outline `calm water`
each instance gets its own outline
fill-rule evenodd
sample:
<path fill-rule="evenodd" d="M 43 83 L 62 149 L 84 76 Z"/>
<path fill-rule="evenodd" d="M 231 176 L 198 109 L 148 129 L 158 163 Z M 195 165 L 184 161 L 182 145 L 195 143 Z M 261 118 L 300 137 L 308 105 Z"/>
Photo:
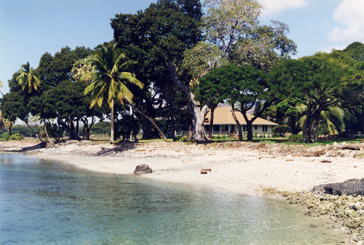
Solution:
<path fill-rule="evenodd" d="M 60 164 L 13 154 L 0 154 L 0 244 L 168 244 L 335 244 L 343 240 L 341 233 L 328 229 L 328 225 L 319 220 L 306 217 L 299 213 L 297 208 L 280 201 L 259 198 L 238 196 L 233 194 L 186 186 L 156 182 L 134 177 L 99 174 L 78 170 L 72 166 Z"/>

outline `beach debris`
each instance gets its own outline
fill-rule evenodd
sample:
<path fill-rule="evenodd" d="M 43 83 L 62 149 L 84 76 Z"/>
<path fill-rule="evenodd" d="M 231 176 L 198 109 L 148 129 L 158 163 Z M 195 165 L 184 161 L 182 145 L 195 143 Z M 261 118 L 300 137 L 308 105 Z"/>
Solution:
<path fill-rule="evenodd" d="M 347 144 L 349 145 L 345 145 L 339 148 L 342 150 L 351 150 L 355 151 L 353 150 L 357 151 L 362 149 L 360 148 L 363 147 L 358 144 Z"/>
<path fill-rule="evenodd" d="M 200 174 L 206 174 L 211 173 L 212 169 L 201 169 L 200 172 Z"/>
<path fill-rule="evenodd" d="M 322 160 L 319 162 L 324 163 L 331 163 L 333 161 L 327 160 Z"/>
<path fill-rule="evenodd" d="M 147 165 L 145 164 L 141 164 L 143 165 L 138 165 L 134 171 L 135 176 L 136 175 L 141 174 L 152 173 L 152 169 Z"/>

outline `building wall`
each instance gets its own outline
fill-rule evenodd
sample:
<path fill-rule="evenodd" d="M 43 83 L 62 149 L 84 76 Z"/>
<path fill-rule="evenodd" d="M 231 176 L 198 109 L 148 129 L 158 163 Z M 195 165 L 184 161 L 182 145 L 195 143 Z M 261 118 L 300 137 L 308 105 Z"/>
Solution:
<path fill-rule="evenodd" d="M 238 131 L 237 125 L 214 125 L 213 128 L 213 132 L 212 130 L 213 135 L 225 135 L 231 132 L 235 132 L 237 135 Z M 267 134 L 272 134 L 272 130 L 273 126 L 271 125 L 253 125 L 253 135 L 254 133 Z M 208 134 L 209 130 L 209 125 L 204 125 L 205 133 Z M 247 132 L 247 130 L 246 125 L 241 125 L 242 130 L 243 132 Z"/>
<path fill-rule="evenodd" d="M 213 135 L 226 135 L 232 132 L 238 133 L 237 125 L 214 125 L 213 128 Z M 253 134 L 257 133 L 262 134 L 272 134 L 272 130 L 273 126 L 271 125 L 253 125 Z M 176 136 L 180 136 L 181 134 L 185 135 L 188 135 L 188 130 L 183 130 L 179 128 L 176 132 Z M 206 135 L 210 134 L 209 133 L 209 125 L 204 125 L 204 127 Z M 246 125 L 241 125 L 242 129 L 243 132 L 247 132 Z M 265 127 L 266 131 L 263 131 L 263 126 Z"/>

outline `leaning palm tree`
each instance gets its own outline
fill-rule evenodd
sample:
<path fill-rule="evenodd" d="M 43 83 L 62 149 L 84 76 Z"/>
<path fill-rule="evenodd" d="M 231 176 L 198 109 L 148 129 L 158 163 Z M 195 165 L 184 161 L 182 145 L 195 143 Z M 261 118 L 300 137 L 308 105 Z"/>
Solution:
<path fill-rule="evenodd" d="M 22 69 L 19 70 L 20 75 L 16 78 L 16 79 L 24 92 L 25 88 L 29 89 L 28 90 L 28 93 L 32 93 L 32 90 L 38 90 L 38 86 L 39 87 L 41 82 L 40 82 L 39 78 L 35 75 L 35 72 L 32 67 L 31 69 L 28 61 L 27 63 L 22 65 Z"/>
<path fill-rule="evenodd" d="M 111 110 L 111 128 L 110 141 L 114 142 L 114 109 L 115 101 L 123 105 L 125 101 L 129 103 L 131 107 L 132 107 L 139 112 L 133 105 L 133 95 L 127 86 L 128 82 L 135 85 L 142 89 L 145 85 L 136 78 L 135 74 L 126 71 L 127 66 L 134 62 L 130 61 L 123 62 L 126 58 L 124 54 L 117 54 L 116 44 L 109 43 L 109 44 L 101 46 L 101 50 L 96 54 L 87 58 L 85 62 L 92 66 L 92 71 L 86 71 L 80 78 L 81 81 L 90 81 L 90 85 L 85 88 L 84 93 L 85 95 L 91 92 L 91 100 L 90 109 L 96 104 L 101 107 L 105 99 Z"/>

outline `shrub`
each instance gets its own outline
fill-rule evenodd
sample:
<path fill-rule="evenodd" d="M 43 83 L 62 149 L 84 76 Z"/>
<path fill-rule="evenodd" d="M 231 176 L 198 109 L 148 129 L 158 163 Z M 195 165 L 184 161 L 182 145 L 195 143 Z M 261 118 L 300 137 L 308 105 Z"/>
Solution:
<path fill-rule="evenodd" d="M 24 138 L 24 136 L 23 135 L 19 133 L 14 133 L 16 134 L 12 134 L 10 137 L 10 140 L 23 140 Z"/>
<path fill-rule="evenodd" d="M 273 133 L 275 134 L 282 135 L 288 133 L 292 132 L 291 131 L 291 128 L 289 126 L 285 125 L 278 125 L 273 128 Z"/>
<path fill-rule="evenodd" d="M 1 135 L 1 139 L 2 139 L 6 141 L 10 140 L 10 136 L 8 132 L 6 132 Z"/>
<path fill-rule="evenodd" d="M 183 136 L 178 140 L 181 142 L 187 142 L 188 140 L 189 139 L 185 136 Z"/>
<path fill-rule="evenodd" d="M 301 134 L 299 135 L 291 134 L 288 138 L 289 141 L 303 141 L 303 135 Z"/>

